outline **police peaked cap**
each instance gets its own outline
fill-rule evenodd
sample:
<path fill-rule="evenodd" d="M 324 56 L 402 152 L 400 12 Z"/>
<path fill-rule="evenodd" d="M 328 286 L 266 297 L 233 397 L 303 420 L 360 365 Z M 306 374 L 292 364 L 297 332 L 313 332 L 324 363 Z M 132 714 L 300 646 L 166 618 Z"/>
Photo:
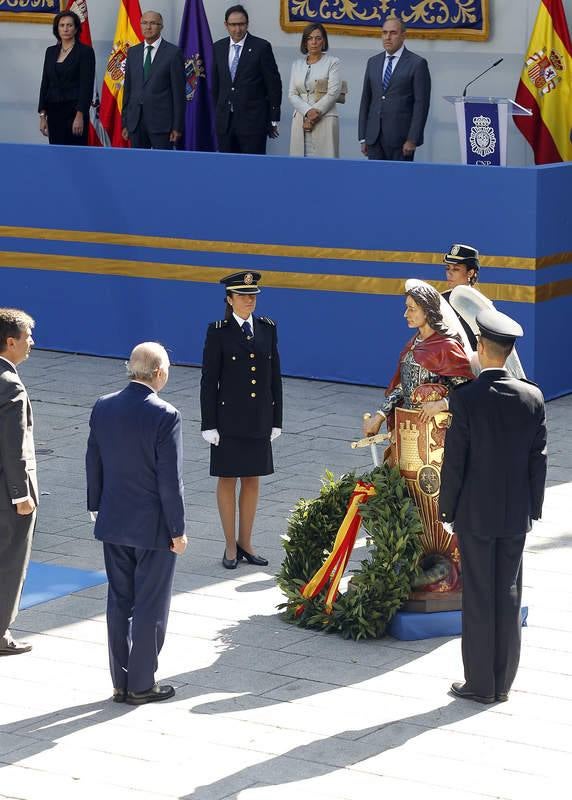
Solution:
<path fill-rule="evenodd" d="M 239 294 L 245 295 L 258 294 L 260 290 L 257 285 L 261 278 L 261 273 L 253 271 L 245 271 L 232 274 L 221 279 L 220 283 L 224 285 L 227 291 Z"/>
<path fill-rule="evenodd" d="M 514 344 L 516 338 L 523 337 L 523 329 L 518 323 L 508 316 L 500 312 L 493 308 L 486 308 L 479 311 L 476 316 L 476 320 L 481 336 L 492 341 L 503 344 Z"/>
<path fill-rule="evenodd" d="M 453 244 L 443 258 L 443 263 L 458 264 L 462 264 L 470 268 L 478 270 L 479 268 L 479 253 L 477 249 L 469 245 L 461 244 Z"/>

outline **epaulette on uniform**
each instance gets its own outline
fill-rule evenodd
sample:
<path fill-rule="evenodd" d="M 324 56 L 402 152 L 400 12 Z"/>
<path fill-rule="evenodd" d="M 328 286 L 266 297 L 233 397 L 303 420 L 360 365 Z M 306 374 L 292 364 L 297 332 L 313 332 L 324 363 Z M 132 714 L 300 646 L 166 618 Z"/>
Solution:
<path fill-rule="evenodd" d="M 259 321 L 271 326 L 275 326 L 275 322 L 271 319 L 267 317 L 263 316 L 258 318 L 260 320 Z"/>
<path fill-rule="evenodd" d="M 228 325 L 228 320 L 222 319 L 224 320 L 218 320 L 210 324 L 216 328 L 214 329 L 220 329 Z"/>
<path fill-rule="evenodd" d="M 525 383 L 536 387 L 539 388 L 540 388 L 538 384 L 535 382 L 525 377 L 521 377 L 523 378 L 518 379 Z"/>

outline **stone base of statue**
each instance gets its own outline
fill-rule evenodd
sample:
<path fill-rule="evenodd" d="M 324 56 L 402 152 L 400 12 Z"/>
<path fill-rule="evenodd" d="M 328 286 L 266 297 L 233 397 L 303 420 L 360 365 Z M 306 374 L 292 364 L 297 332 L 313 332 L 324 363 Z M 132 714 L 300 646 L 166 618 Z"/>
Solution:
<path fill-rule="evenodd" d="M 396 408 L 394 413 L 391 460 L 399 469 L 406 483 L 408 491 L 418 509 L 423 527 L 421 538 L 423 553 L 421 561 L 421 573 L 415 580 L 412 593 L 404 608 L 409 611 L 426 612 L 457 610 L 461 608 L 461 590 L 462 586 L 460 556 L 456 535 L 445 530 L 438 516 L 438 502 L 441 479 L 440 475 L 444 452 L 445 435 L 450 421 L 449 413 L 440 413 L 428 423 L 421 422 L 419 410 Z M 411 399 L 416 403 L 434 401 L 446 396 L 446 387 L 435 384 L 424 384 L 416 388 Z"/>

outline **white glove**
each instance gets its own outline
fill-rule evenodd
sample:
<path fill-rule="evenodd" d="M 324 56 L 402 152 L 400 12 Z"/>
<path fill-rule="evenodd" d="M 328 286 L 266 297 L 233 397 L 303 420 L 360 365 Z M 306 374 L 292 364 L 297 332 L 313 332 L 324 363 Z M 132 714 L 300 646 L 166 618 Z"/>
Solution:
<path fill-rule="evenodd" d="M 270 441 L 272 442 L 280 436 L 282 432 L 282 428 L 273 427 L 271 431 L 270 437 Z"/>
<path fill-rule="evenodd" d="M 97 518 L 98 511 L 89 511 L 90 517 L 91 522 L 95 523 Z"/>
<path fill-rule="evenodd" d="M 220 437 L 219 433 L 217 429 L 211 429 L 200 432 L 204 440 L 211 445 L 218 446 L 220 441 Z"/>
<path fill-rule="evenodd" d="M 449 523 L 445 522 L 444 521 L 443 526 L 444 530 L 451 536 L 454 532 L 454 522 Z"/>

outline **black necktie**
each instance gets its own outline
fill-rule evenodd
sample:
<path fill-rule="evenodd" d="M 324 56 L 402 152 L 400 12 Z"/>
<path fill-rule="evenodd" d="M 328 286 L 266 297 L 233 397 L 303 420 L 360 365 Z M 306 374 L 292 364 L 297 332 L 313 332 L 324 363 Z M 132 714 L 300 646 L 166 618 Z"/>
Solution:
<path fill-rule="evenodd" d="M 152 62 L 151 56 L 153 48 L 151 44 L 147 46 L 147 51 L 144 63 L 144 80 L 148 79 L 150 74 Z"/>

